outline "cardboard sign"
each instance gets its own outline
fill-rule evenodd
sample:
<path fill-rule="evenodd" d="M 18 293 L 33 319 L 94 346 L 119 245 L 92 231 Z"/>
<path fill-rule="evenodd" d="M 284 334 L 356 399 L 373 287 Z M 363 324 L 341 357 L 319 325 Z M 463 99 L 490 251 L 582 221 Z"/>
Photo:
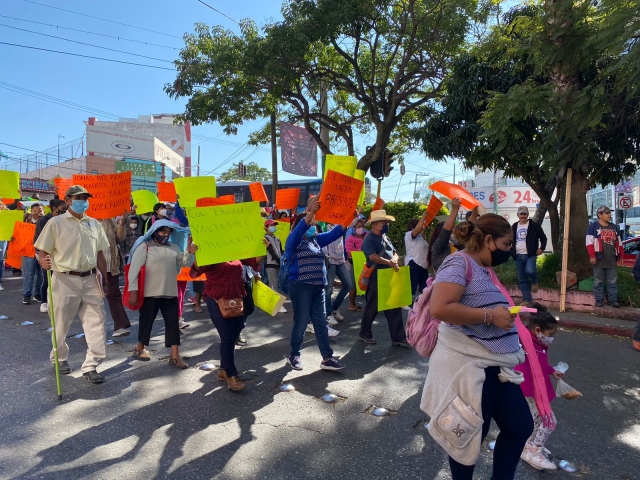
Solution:
<path fill-rule="evenodd" d="M 429 202 L 427 209 L 427 215 L 424 223 L 425 227 L 429 225 L 438 214 L 443 205 L 442 201 L 441 201 L 434 195 L 432 195 Z"/>
<path fill-rule="evenodd" d="M 60 199 L 64 199 L 67 191 L 70 187 L 74 184 L 72 178 L 66 178 L 58 177 L 53 179 L 54 184 L 57 194 Z"/>
<path fill-rule="evenodd" d="M 291 227 L 289 223 L 284 222 L 276 224 L 276 232 L 273 234 L 280 239 L 281 245 L 284 254 L 285 244 L 286 246 L 286 241 L 290 233 Z"/>
<path fill-rule="evenodd" d="M 343 156 L 328 154 L 326 157 L 324 179 L 326 179 L 328 171 L 330 170 L 346 175 L 350 177 L 354 177 L 356 169 L 357 163 L 357 158 L 354 156 Z"/>
<path fill-rule="evenodd" d="M 474 196 L 461 186 L 443 181 L 437 181 L 428 187 L 435 192 L 437 192 L 450 199 L 456 198 L 460 198 L 462 206 L 470 211 L 475 207 L 481 204 Z"/>
<path fill-rule="evenodd" d="M 209 197 L 196 200 L 196 207 L 205 207 L 212 206 L 229 205 L 235 203 L 235 199 L 232 195 L 228 195 L 220 198 L 211 198 Z M 231 197 L 231 202 L 230 200 L 228 197 Z"/>
<path fill-rule="evenodd" d="M 160 201 L 174 203 L 177 201 L 176 196 L 176 192 L 175 185 L 171 182 L 157 182 L 157 196 Z"/>
<path fill-rule="evenodd" d="M 174 179 L 173 183 L 174 183 L 180 206 L 184 208 L 195 207 L 197 200 L 205 197 L 214 198 L 217 196 L 216 191 L 216 181 L 214 176 L 204 176 L 202 177 L 183 177 Z"/>
<path fill-rule="evenodd" d="M 13 236 L 14 239 L 8 244 L 7 253 L 7 257 L 20 257 L 24 256 L 33 258 L 35 255 L 35 251 L 33 239 L 35 234 L 36 226 L 35 224 L 23 222 L 16 222 L 14 227 Z"/>
<path fill-rule="evenodd" d="M 291 189 L 280 189 L 276 191 L 276 204 L 279 209 L 289 210 L 293 210 L 297 209 L 299 201 L 300 193 L 300 188 L 293 188 Z"/>
<path fill-rule="evenodd" d="M 255 306 L 272 316 L 276 315 L 285 302 L 286 297 L 273 290 L 257 279 L 254 283 L 252 296 Z"/>
<path fill-rule="evenodd" d="M 353 221 L 354 215 L 364 183 L 364 181 L 330 170 L 327 173 L 320 195 L 320 208 L 316 214 L 316 220 L 334 224 L 344 225 L 348 225 Z"/>
<path fill-rule="evenodd" d="M 372 212 L 375 211 L 384 209 L 385 202 L 379 197 L 377 197 L 372 209 Z"/>
<path fill-rule="evenodd" d="M 23 222 L 23 212 L 20 210 L 0 210 L 0 241 L 8 241 L 13 236 L 14 226 L 16 222 Z"/>
<path fill-rule="evenodd" d="M 363 181 L 363 186 L 358 200 L 358 204 L 359 206 L 363 206 L 364 205 L 365 193 L 365 188 L 364 183 L 366 171 L 356 169 L 354 176 L 357 179 Z"/>
<path fill-rule="evenodd" d="M 137 190 L 131 193 L 131 197 L 136 208 L 136 213 L 137 215 L 149 213 L 153 212 L 153 208 L 155 204 L 159 203 L 157 196 L 151 192 L 147 190 Z"/>
<path fill-rule="evenodd" d="M 116 174 L 98 175 L 73 175 L 72 180 L 74 184 L 83 186 L 92 196 L 89 200 L 89 208 L 85 213 L 90 217 L 97 219 L 107 219 L 116 217 L 130 210 L 131 184 L 131 171 Z"/>
<path fill-rule="evenodd" d="M 194 243 L 199 247 L 196 253 L 197 264 L 201 266 L 262 256 L 266 255 L 266 248 L 263 242 L 264 232 L 263 225 L 264 221 L 260 214 L 260 207 L 257 201 L 237 204 L 208 207 L 196 207 L 187 209 L 187 214 Z"/>
<path fill-rule="evenodd" d="M 252 201 L 261 202 L 269 202 L 264 187 L 261 182 L 255 182 L 250 184 L 249 183 L 249 187 L 251 195 Z"/>
<path fill-rule="evenodd" d="M 378 280 L 378 310 L 381 311 L 399 308 L 412 304 L 412 298 L 410 274 L 410 267 L 405 266 L 399 268 L 398 272 L 391 268 L 377 270 Z"/>
<path fill-rule="evenodd" d="M 366 260 L 365 254 L 361 251 L 353 251 L 351 252 L 353 263 L 355 280 L 357 295 L 364 295 L 366 291 L 364 291 L 359 288 L 358 281 L 363 270 Z"/>
<path fill-rule="evenodd" d="M 20 194 L 20 181 L 19 172 L 15 172 L 6 170 L 0 170 L 0 198 L 15 199 L 19 199 L 21 195 Z"/>
<path fill-rule="evenodd" d="M 206 274 L 204 274 L 204 273 L 199 276 L 195 278 L 191 278 L 190 276 L 190 272 L 191 268 L 189 267 L 183 267 L 180 272 L 176 277 L 178 282 L 179 281 L 184 281 L 188 282 L 193 281 L 205 281 L 206 279 Z"/>

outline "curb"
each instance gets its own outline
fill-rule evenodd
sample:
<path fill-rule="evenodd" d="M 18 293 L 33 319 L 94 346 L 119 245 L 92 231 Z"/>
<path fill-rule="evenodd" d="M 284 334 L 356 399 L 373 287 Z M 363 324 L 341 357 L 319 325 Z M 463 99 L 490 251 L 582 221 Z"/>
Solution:
<path fill-rule="evenodd" d="M 574 330 L 583 330 L 609 335 L 630 338 L 633 334 L 634 329 L 632 328 L 619 327 L 607 325 L 603 325 L 569 320 L 559 320 L 558 324 L 563 327 Z"/>

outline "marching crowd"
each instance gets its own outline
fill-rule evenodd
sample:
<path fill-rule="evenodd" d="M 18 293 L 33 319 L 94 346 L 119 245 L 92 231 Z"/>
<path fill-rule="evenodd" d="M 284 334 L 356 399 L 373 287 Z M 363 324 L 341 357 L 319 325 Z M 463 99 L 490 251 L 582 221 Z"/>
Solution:
<path fill-rule="evenodd" d="M 304 212 L 290 214 L 263 208 L 265 256 L 200 266 L 193 256 L 198 248 L 189 235 L 188 220 L 179 204 L 158 203 L 150 213 L 133 210 L 117 218 L 99 221 L 85 215 L 92 195 L 83 186 L 73 185 L 61 199 L 50 200 L 47 215 L 42 204 L 34 203 L 24 221 L 36 224 L 35 258 L 22 257 L 23 303 L 41 302 L 41 311 L 54 315 L 60 373 L 71 373 L 66 339 L 72 320 L 80 317 L 88 349 L 81 371 L 90 384 L 104 381 L 96 369 L 106 354 L 105 297 L 114 322 L 113 337 L 130 335 L 130 310 L 138 310 L 138 337 L 132 358 L 142 361 L 150 361 L 149 344 L 156 315 L 161 311 L 165 324 L 165 346 L 170 349 L 169 363 L 180 370 L 189 367 L 179 354 L 181 328 L 187 327 L 182 312 L 189 282 L 175 278 L 182 269 L 188 267 L 195 310 L 200 312 L 203 299 L 220 338 L 220 367 L 217 378 L 235 392 L 246 388 L 235 365 L 235 346 L 248 344 L 242 332 L 254 308 L 251 292 L 254 276 L 291 299 L 293 318 L 287 363 L 292 369 L 302 370 L 301 346 L 306 333 L 314 333 L 322 358 L 320 369 L 336 371 L 345 368 L 332 350 L 329 338 L 337 336 L 342 303 L 348 295 L 350 312 L 363 312 L 358 339 L 367 344 L 377 344 L 371 329 L 378 312 L 378 271 L 400 268 L 401 260 L 386 231 L 395 219 L 383 210 L 374 210 L 368 219 L 357 210 L 349 227 L 317 223 L 315 215 L 320 207 L 320 198 L 311 196 Z M 467 220 L 456 224 L 461 200 L 453 198 L 451 214 L 441 220 L 428 241 L 424 238 L 427 216 L 411 220 L 406 227 L 404 264 L 410 268 L 412 296 L 429 289 L 431 315 L 440 321 L 420 406 L 431 418 L 429 432 L 448 454 L 453 479 L 470 479 L 492 417 L 501 430 L 495 445 L 493 479 L 513 479 L 520 458 L 539 469 L 557 469 L 545 444 L 557 422 L 549 403 L 555 396 L 549 377 L 562 378 L 563 373 L 549 365 L 546 354 L 557 330 L 556 319 L 524 294 L 533 311 L 522 315 L 525 325 L 510 311 L 511 299 L 490 269 L 515 257 L 521 271 L 530 273 L 528 257 L 536 257 L 547 241 L 537 245 L 540 229 L 521 222 L 526 234 L 499 215 L 468 212 Z M 409 347 L 401 307 L 384 311 L 393 347 Z M 280 222 L 290 223 L 290 231 L 284 246 L 275 234 Z M 362 274 L 357 276 L 353 258 L 356 251 L 363 253 L 366 261 Z M 357 284 L 366 290 L 364 307 L 357 302 Z M 342 283 L 337 295 L 333 296 L 336 277 Z M 125 277 L 124 297 L 119 286 L 122 273 Z M 47 271 L 54 272 L 48 293 Z M 596 241 L 595 257 L 603 251 Z M 430 281 L 430 270 L 438 275 Z"/>

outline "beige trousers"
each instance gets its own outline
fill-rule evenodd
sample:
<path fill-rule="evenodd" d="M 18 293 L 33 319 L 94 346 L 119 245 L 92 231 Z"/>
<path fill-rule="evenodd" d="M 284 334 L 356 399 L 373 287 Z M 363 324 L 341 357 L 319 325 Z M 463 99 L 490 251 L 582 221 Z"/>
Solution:
<path fill-rule="evenodd" d="M 52 278 L 52 291 L 59 361 L 67 360 L 69 349 L 66 340 L 70 326 L 76 315 L 80 318 L 83 328 L 87 345 L 86 357 L 81 369 L 82 373 L 93 371 L 106 356 L 106 318 L 103 297 L 99 288 L 95 273 L 85 277 L 73 276 L 54 272 Z M 52 362 L 54 358 L 53 349 L 50 355 Z"/>

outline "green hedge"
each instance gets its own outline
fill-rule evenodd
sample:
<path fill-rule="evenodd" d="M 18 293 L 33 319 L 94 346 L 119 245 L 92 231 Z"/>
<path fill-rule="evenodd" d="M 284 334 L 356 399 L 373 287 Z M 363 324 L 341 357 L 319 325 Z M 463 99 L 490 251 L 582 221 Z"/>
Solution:
<path fill-rule="evenodd" d="M 427 206 L 418 203 L 410 202 L 390 202 L 385 204 L 384 209 L 388 215 L 395 216 L 396 222 L 390 222 L 389 231 L 388 235 L 399 255 L 404 257 L 405 251 L 404 237 L 407 230 L 407 224 L 412 219 L 419 219 Z M 424 237 L 428 241 L 430 234 L 438 223 L 435 219 L 428 227 Z M 369 219 L 373 205 L 366 205 L 363 209 L 363 214 Z M 438 215 L 449 215 L 448 209 L 443 206 Z"/>

